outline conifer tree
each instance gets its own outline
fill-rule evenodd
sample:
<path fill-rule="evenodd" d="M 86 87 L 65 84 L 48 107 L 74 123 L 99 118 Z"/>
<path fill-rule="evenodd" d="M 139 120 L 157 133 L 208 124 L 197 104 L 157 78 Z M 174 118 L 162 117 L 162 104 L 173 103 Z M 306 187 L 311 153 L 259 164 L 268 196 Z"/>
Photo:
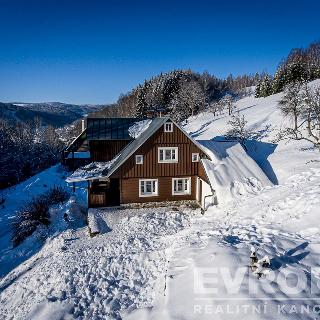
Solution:
<path fill-rule="evenodd" d="M 258 98 L 261 96 L 261 88 L 262 80 L 260 79 L 256 86 L 255 93 L 255 97 Z"/>
<path fill-rule="evenodd" d="M 280 65 L 277 70 L 274 76 L 272 83 L 272 93 L 275 94 L 281 92 L 286 84 L 286 70 L 284 66 L 285 65 Z"/>
<path fill-rule="evenodd" d="M 272 82 L 271 78 L 267 75 L 263 78 L 260 88 L 260 97 L 266 97 L 272 94 Z"/>

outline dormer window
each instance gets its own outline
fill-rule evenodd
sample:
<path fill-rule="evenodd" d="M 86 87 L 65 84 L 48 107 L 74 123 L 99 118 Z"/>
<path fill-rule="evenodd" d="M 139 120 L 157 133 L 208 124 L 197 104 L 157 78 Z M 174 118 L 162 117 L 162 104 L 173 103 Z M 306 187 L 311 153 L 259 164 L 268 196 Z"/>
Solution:
<path fill-rule="evenodd" d="M 138 164 L 143 164 L 143 155 L 136 155 L 135 157 L 136 161 L 136 165 L 137 164 L 140 165 Z"/>
<path fill-rule="evenodd" d="M 166 122 L 164 125 L 164 132 L 173 132 L 173 123 L 171 122 Z"/>
<path fill-rule="evenodd" d="M 199 153 L 192 153 L 192 162 L 199 162 Z"/>

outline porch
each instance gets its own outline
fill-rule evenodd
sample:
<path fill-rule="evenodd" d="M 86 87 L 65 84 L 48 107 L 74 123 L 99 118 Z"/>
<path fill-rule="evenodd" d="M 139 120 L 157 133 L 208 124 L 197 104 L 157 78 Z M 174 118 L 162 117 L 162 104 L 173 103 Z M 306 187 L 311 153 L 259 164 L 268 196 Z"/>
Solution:
<path fill-rule="evenodd" d="M 102 181 L 96 180 L 91 183 L 88 189 L 88 207 L 91 208 L 99 207 L 103 207 L 120 206 L 120 188 L 119 179 L 111 179 L 107 181 Z"/>

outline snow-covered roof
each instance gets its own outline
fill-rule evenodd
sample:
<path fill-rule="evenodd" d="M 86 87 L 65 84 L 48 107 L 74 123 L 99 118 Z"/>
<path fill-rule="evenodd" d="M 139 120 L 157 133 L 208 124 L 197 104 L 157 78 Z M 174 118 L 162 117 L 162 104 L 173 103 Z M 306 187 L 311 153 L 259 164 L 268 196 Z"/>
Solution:
<path fill-rule="evenodd" d="M 130 126 L 128 130 L 129 136 L 130 136 L 135 139 L 139 137 L 149 126 L 152 121 L 151 119 L 146 119 L 148 120 L 143 120 L 136 122 L 131 126 Z"/>
<path fill-rule="evenodd" d="M 112 161 L 104 162 L 93 162 L 85 166 L 78 169 L 66 179 L 66 182 L 69 183 L 76 182 L 85 181 L 98 179 L 103 177 L 103 172 L 112 166 L 112 165 L 117 159 L 118 156 L 111 160 Z"/>
<path fill-rule="evenodd" d="M 118 158 L 112 165 L 111 167 L 107 169 L 104 173 L 108 178 L 129 158 L 139 147 L 145 143 L 147 139 L 151 137 L 164 123 L 168 121 L 172 121 L 192 142 L 210 158 L 210 156 L 207 152 L 205 148 L 190 136 L 176 123 L 171 120 L 170 117 L 159 117 L 161 118 L 156 118 L 152 120 L 143 132 L 134 140 L 123 149 L 120 156 Z"/>
<path fill-rule="evenodd" d="M 210 155 L 211 160 L 207 159 L 202 159 L 201 161 L 211 186 L 216 191 L 219 202 L 224 202 L 238 195 L 245 193 L 250 193 L 258 190 L 265 186 L 273 185 L 258 165 L 246 152 L 239 142 L 206 140 L 200 140 L 199 142 L 205 147 Z"/>
<path fill-rule="evenodd" d="M 192 142 L 210 158 L 210 155 L 204 147 L 198 142 L 191 137 L 176 123 L 171 120 L 170 117 L 163 117 L 159 118 L 156 118 L 152 120 L 146 120 L 137 122 L 136 126 L 133 130 L 137 136 L 134 140 L 127 145 L 114 159 L 108 162 L 101 163 L 100 168 L 105 168 L 100 172 L 91 174 L 89 165 L 81 169 L 76 170 L 67 180 L 67 182 L 72 182 L 98 179 L 104 177 L 108 178 L 142 145 L 167 121 L 172 121 Z M 78 171 L 79 171 L 79 174 L 75 175 Z M 102 167 L 104 163 L 105 167 Z M 84 172 L 80 171 L 84 169 Z M 76 178 L 71 178 L 73 176 Z"/>
<path fill-rule="evenodd" d="M 94 162 L 82 168 L 77 169 L 66 181 L 69 182 L 77 182 L 81 181 L 98 179 L 104 177 L 110 177 L 134 152 L 155 132 L 169 119 L 167 118 L 157 118 L 149 122 L 148 126 L 144 126 L 146 130 L 141 130 L 141 131 L 137 138 L 127 145 L 115 158 L 108 162 Z"/>

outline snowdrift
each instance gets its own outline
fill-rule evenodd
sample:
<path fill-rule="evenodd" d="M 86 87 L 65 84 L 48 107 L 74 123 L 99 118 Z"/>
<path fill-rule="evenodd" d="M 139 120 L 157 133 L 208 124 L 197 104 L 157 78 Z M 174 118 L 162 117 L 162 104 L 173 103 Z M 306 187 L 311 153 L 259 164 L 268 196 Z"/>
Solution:
<path fill-rule="evenodd" d="M 203 159 L 202 162 L 208 177 L 211 185 L 217 194 L 218 203 L 224 203 L 234 198 L 244 194 L 257 192 L 266 186 L 271 186 L 272 184 L 268 178 L 254 160 L 250 157 L 239 143 L 234 142 L 207 140 L 200 140 L 201 145 L 206 148 L 208 153 L 211 157 L 212 161 L 208 159 Z"/>

